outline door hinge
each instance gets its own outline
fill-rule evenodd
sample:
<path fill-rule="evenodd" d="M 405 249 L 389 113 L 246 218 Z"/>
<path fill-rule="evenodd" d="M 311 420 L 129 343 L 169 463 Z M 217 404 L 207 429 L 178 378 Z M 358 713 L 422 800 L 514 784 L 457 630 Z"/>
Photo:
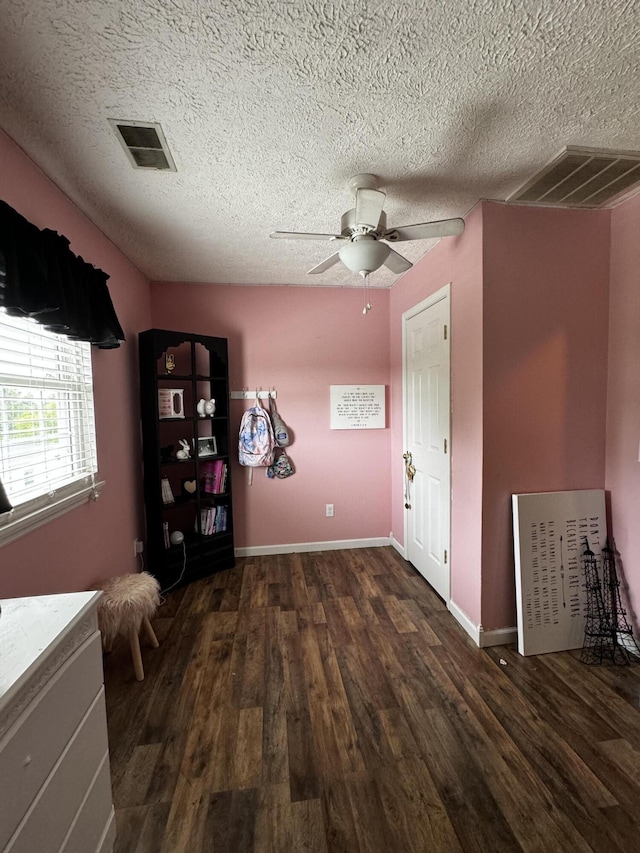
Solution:
<path fill-rule="evenodd" d="M 446 455 L 447 451 L 447 440 L 445 437 L 444 442 L 444 452 Z"/>
<path fill-rule="evenodd" d="M 446 549 L 444 551 L 444 564 L 447 564 L 448 558 L 448 553 Z"/>
<path fill-rule="evenodd" d="M 447 340 L 448 330 L 448 326 L 445 324 L 443 328 L 443 339 L 446 340 Z"/>

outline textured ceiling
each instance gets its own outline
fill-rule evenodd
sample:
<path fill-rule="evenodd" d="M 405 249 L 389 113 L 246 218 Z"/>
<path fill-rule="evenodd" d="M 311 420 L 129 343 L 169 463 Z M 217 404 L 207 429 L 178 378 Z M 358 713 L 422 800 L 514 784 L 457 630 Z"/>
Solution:
<path fill-rule="evenodd" d="M 389 195 L 385 206 L 389 227 L 465 215 L 479 198 L 505 199 L 567 144 L 640 150 L 640 2 L 488 0 L 330 2 L 229 0 L 0 0 L 0 125 L 150 279 L 233 283 L 358 285 L 361 280 L 338 264 L 322 276 L 306 277 L 306 271 L 334 251 L 332 243 L 270 241 L 272 229 L 339 233 L 340 215 L 354 204 L 346 182 L 353 173 L 374 172 Z M 160 121 L 177 166 L 177 172 L 134 172 L 106 119 Z M 400 244 L 397 248 L 414 262 L 432 246 L 430 240 Z M 398 277 L 383 269 L 370 277 L 373 286 L 390 286 Z"/>

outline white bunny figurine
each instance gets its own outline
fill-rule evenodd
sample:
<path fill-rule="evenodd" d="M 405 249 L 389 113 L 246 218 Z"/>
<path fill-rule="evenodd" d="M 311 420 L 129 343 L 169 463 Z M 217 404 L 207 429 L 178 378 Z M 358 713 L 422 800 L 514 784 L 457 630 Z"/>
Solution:
<path fill-rule="evenodd" d="M 176 458 L 180 460 L 185 460 L 190 458 L 190 449 L 187 439 L 180 439 L 179 442 L 182 448 L 176 452 Z"/>
<path fill-rule="evenodd" d="M 197 412 L 200 417 L 205 417 L 205 407 L 206 403 L 205 399 L 200 399 L 196 407 Z"/>

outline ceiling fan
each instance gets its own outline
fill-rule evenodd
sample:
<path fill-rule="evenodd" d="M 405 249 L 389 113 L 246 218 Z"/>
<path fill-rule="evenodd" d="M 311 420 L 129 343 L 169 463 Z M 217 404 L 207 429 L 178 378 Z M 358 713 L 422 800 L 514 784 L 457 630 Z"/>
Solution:
<path fill-rule="evenodd" d="M 360 174 L 351 178 L 348 183 L 349 190 L 356 195 L 356 206 L 344 214 L 341 219 L 341 233 L 337 235 L 314 233 L 276 231 L 270 234 L 271 238 L 282 239 L 343 241 L 345 245 L 337 252 L 309 270 L 308 274 L 321 274 L 340 261 L 349 269 L 365 278 L 384 264 L 388 269 L 397 274 L 404 272 L 412 267 L 412 263 L 384 242 L 394 243 L 404 241 L 437 238 L 462 234 L 465 220 L 457 218 L 392 228 L 387 228 L 386 215 L 383 211 L 386 193 L 378 189 L 377 176 L 370 174 Z"/>

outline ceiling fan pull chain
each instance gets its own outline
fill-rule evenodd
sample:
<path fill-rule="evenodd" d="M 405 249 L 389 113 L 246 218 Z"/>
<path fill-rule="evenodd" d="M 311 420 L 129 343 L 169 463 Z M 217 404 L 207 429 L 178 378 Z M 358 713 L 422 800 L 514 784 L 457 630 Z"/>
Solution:
<path fill-rule="evenodd" d="M 370 288 L 368 280 L 369 277 L 368 273 L 363 276 L 364 280 L 363 295 L 364 293 L 364 300 L 362 313 L 365 315 L 372 309 L 369 298 L 369 292 Z"/>

